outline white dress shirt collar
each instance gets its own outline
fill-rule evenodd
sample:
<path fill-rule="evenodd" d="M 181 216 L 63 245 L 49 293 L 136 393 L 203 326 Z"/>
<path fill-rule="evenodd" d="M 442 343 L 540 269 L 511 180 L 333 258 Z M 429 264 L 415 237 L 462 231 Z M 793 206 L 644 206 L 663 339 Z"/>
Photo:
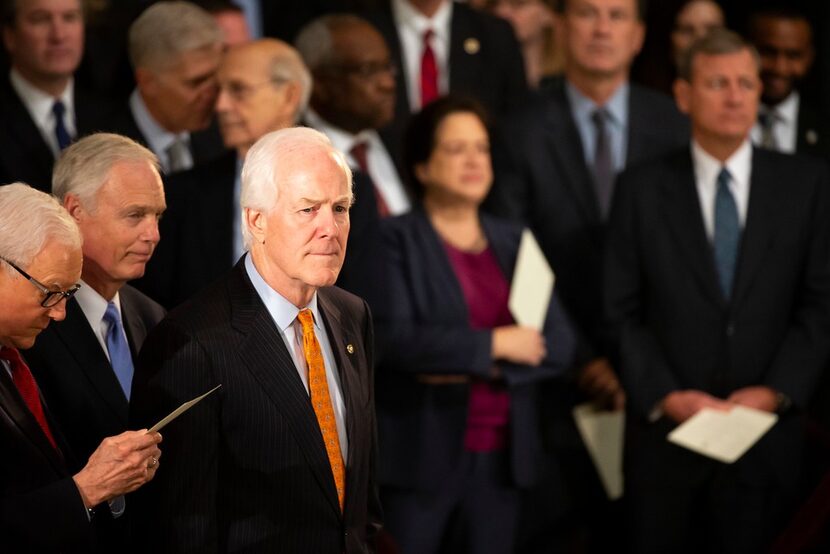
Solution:
<path fill-rule="evenodd" d="M 393 17 L 401 43 L 403 68 L 410 108 L 413 112 L 421 108 L 420 93 L 420 72 L 423 47 L 423 35 L 430 28 L 433 32 L 431 46 L 435 55 L 439 74 L 438 85 L 440 94 L 446 94 L 449 90 L 449 60 L 451 25 L 453 2 L 449 0 L 444 0 L 434 15 L 430 18 L 419 11 L 407 0 L 392 0 L 391 5 Z"/>
<path fill-rule="evenodd" d="M 71 77 L 61 96 L 54 97 L 29 83 L 16 69 L 12 68 L 10 72 L 10 79 L 11 85 L 20 98 L 53 154 L 56 158 L 60 151 L 55 132 L 56 120 L 52 110 L 55 102 L 59 100 L 63 103 L 65 110 L 63 118 L 65 127 L 71 138 L 76 135 L 74 101 L 74 81 Z"/>
<path fill-rule="evenodd" d="M 759 109 L 759 117 L 751 131 L 751 139 L 754 144 L 762 144 L 763 130 L 760 119 L 760 115 L 773 110 L 775 114 L 775 122 L 772 130 L 777 150 L 786 153 L 795 153 L 797 148 L 798 128 L 798 116 L 800 105 L 800 94 L 794 90 L 789 96 L 773 108 L 762 104 Z"/>
<path fill-rule="evenodd" d="M 108 330 L 108 326 L 103 319 L 108 306 L 108 301 L 84 281 L 81 281 L 81 287 L 77 292 L 74 297 L 85 316 L 92 330 L 99 342 L 105 354 L 110 358 L 106 344 L 106 337 Z M 121 319 L 123 328 L 123 316 L 120 301 L 120 297 L 117 291 L 112 300 Z"/>
<path fill-rule="evenodd" d="M 180 140 L 189 146 L 190 136 L 188 132 L 174 133 L 167 130 L 158 123 L 150 113 L 139 91 L 135 88 L 129 99 L 129 105 L 133 116 L 140 131 L 147 141 L 148 146 L 158 157 L 165 173 L 170 173 L 170 162 L 167 150 L 176 140 Z"/>
<path fill-rule="evenodd" d="M 745 224 L 749 200 L 751 178 L 752 156 L 752 143 L 746 139 L 739 148 L 723 163 L 718 160 L 705 151 L 694 139 L 691 145 L 691 150 L 696 184 L 705 230 L 709 239 L 714 237 L 714 220 L 715 198 L 717 190 L 717 178 L 722 168 L 726 167 L 730 175 L 729 188 L 732 193 L 736 203 L 740 223 L 743 228 Z"/>

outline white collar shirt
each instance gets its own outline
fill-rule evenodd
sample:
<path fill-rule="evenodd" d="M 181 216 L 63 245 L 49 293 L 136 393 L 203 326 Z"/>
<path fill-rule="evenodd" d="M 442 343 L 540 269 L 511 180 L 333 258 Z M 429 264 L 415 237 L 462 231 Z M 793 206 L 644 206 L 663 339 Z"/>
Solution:
<path fill-rule="evenodd" d="M 74 296 L 93 332 L 108 359 L 110 358 L 106 342 L 106 337 L 109 330 L 109 326 L 104 320 L 104 316 L 109 302 L 90 286 L 81 280 L 81 287 Z M 119 294 L 117 291 L 112 300 L 115 306 L 122 323 L 122 333 L 126 342 L 127 338 L 124 329 L 123 317 Z"/>
<path fill-rule="evenodd" d="M 147 141 L 148 146 L 156 155 L 164 172 L 170 174 L 171 162 L 167 149 L 177 140 L 183 142 L 187 147 L 184 154 L 185 158 L 184 163 L 186 170 L 193 167 L 192 153 L 190 151 L 190 134 L 186 132 L 178 133 L 172 133 L 161 126 L 150 113 L 139 91 L 135 88 L 129 99 L 129 106 L 136 123 L 143 136 Z"/>
<path fill-rule="evenodd" d="M 22 77 L 13 67 L 10 72 L 10 81 L 13 88 L 20 98 L 49 148 L 56 159 L 60 152 L 56 131 L 56 118 L 52 107 L 58 99 L 63 103 L 65 110 L 63 117 L 65 127 L 70 137 L 76 136 L 76 118 L 74 106 L 74 87 L 72 78 L 60 96 L 55 97 L 37 88 Z"/>
<path fill-rule="evenodd" d="M 800 104 L 800 97 L 798 91 L 793 91 L 786 99 L 776 106 L 772 107 L 761 105 L 759 109 L 759 113 L 766 111 L 774 110 L 775 116 L 775 123 L 772 132 L 778 151 L 786 153 L 795 153 L 797 147 L 798 125 L 798 116 Z M 757 145 L 761 144 L 763 131 L 760 121 L 756 121 L 751 133 L 752 142 Z"/>
<path fill-rule="evenodd" d="M 741 227 L 745 226 L 749 200 L 751 176 L 752 154 L 752 146 L 750 141 L 746 140 L 724 164 L 706 152 L 698 143 L 693 140 L 691 148 L 696 186 L 705 229 L 708 239 L 712 242 L 714 235 L 714 217 L 718 175 L 724 166 L 730 172 L 729 188 L 735 200 Z"/>

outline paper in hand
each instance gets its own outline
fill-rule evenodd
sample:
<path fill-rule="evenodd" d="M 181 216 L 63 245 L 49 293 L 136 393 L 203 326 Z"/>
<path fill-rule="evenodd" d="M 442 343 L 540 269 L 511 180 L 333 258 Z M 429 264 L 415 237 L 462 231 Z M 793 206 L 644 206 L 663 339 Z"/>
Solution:
<path fill-rule="evenodd" d="M 161 420 L 146 432 L 149 433 L 157 432 L 185 412 L 222 386 L 221 384 L 220 384 L 204 394 L 184 403 L 168 415 Z"/>
<path fill-rule="evenodd" d="M 727 412 L 704 408 L 675 429 L 668 436 L 668 441 L 698 453 L 726 463 L 733 463 L 755 444 L 778 421 L 776 414 L 740 406 L 736 406 Z"/>
<path fill-rule="evenodd" d="M 537 242 L 530 231 L 525 228 L 520 244 L 511 287 L 508 305 L 514 318 L 519 325 L 526 326 L 542 331 L 553 291 L 555 276 Z"/>
<path fill-rule="evenodd" d="M 585 403 L 574 407 L 572 412 L 577 427 L 596 469 L 609 499 L 614 500 L 622 497 L 624 490 L 623 471 L 622 467 L 625 418 L 625 411 L 608 411 L 599 409 L 591 403 Z"/>

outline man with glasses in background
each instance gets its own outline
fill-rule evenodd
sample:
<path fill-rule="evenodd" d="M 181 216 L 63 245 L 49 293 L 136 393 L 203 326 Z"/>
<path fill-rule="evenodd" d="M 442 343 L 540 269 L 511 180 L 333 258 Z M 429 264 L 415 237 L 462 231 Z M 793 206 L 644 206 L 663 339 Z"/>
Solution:
<path fill-rule="evenodd" d="M 36 338 L 52 320 L 61 321 L 66 317 L 66 301 L 78 292 L 82 261 L 81 236 L 77 225 L 54 198 L 18 183 L 0 187 L 0 279 L 0 395 L 0 444 L 5 454 L 0 465 L 0 531 L 3 537 L 3 550 L 11 552 L 36 551 L 91 552 L 94 547 L 100 511 L 107 509 L 107 502 L 139 487 L 153 478 L 158 467 L 160 435 L 143 430 L 126 432 L 103 440 L 83 466 L 75 463 L 72 451 L 64 440 L 59 419 L 53 417 L 21 352 L 32 347 Z"/>

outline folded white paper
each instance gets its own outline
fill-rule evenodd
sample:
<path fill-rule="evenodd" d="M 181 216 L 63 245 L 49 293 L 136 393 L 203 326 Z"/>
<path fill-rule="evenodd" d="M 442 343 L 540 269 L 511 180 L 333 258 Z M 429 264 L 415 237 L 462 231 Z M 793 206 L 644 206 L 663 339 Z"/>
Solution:
<path fill-rule="evenodd" d="M 508 305 L 514 318 L 519 325 L 531 327 L 540 331 L 543 329 L 548 308 L 555 280 L 554 274 L 537 242 L 530 231 L 526 229 L 523 233 L 519 249 L 512 282 Z"/>
<path fill-rule="evenodd" d="M 147 433 L 157 432 L 206 397 L 222 386 L 221 384 L 220 384 L 204 394 L 184 403 L 148 430 Z"/>
<path fill-rule="evenodd" d="M 668 441 L 698 453 L 726 463 L 733 463 L 747 451 L 776 423 L 778 418 L 776 414 L 736 405 L 732 410 L 727 412 L 704 408 L 675 429 L 668 436 Z"/>
<path fill-rule="evenodd" d="M 596 468 L 608 497 L 612 500 L 620 498 L 623 494 L 623 481 L 622 464 L 625 417 L 624 411 L 611 411 L 599 409 L 592 403 L 584 403 L 573 408 L 573 416 L 578 430 Z"/>

